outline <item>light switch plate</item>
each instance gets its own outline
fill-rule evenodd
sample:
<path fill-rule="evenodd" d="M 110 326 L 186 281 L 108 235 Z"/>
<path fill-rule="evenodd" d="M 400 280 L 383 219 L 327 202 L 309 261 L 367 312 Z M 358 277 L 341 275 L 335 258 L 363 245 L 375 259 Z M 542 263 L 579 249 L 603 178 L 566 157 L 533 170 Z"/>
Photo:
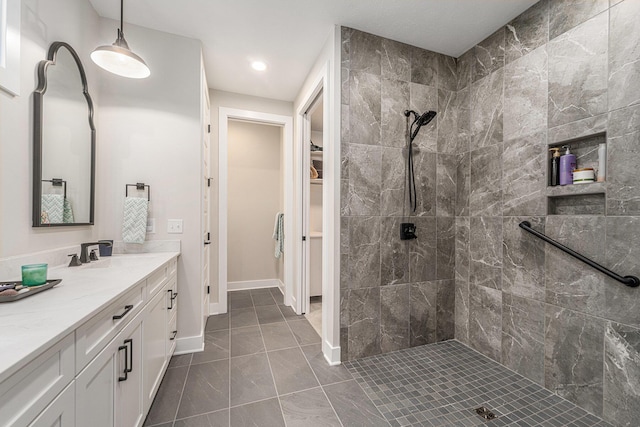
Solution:
<path fill-rule="evenodd" d="M 172 234 L 181 234 L 183 231 L 183 220 L 181 219 L 168 219 L 167 228 L 167 233 Z"/>
<path fill-rule="evenodd" d="M 154 234 L 155 232 L 155 218 L 148 218 L 147 221 L 147 228 L 146 230 L 147 234 Z"/>

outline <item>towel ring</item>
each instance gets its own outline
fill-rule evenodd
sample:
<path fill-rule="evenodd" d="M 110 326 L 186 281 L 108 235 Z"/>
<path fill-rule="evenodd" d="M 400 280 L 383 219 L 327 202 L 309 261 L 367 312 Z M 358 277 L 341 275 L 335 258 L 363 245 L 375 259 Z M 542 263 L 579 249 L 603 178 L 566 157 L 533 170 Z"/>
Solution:
<path fill-rule="evenodd" d="M 137 183 L 135 184 L 126 184 L 125 187 L 125 196 L 128 197 L 128 188 L 131 187 L 136 187 L 136 190 L 144 191 L 146 187 L 147 191 L 147 198 L 149 202 L 150 200 L 150 186 L 143 183 Z"/>
<path fill-rule="evenodd" d="M 60 178 L 53 178 L 49 180 L 40 180 L 43 182 L 49 182 L 54 186 L 63 186 L 64 192 L 64 199 L 68 198 L 67 197 L 67 182 L 64 180 Z"/>

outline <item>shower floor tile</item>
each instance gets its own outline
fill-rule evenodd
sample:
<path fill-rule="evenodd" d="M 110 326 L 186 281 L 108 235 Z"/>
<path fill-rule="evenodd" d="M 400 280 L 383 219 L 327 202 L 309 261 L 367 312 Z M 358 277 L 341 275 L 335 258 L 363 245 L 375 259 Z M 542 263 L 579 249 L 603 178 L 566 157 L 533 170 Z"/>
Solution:
<path fill-rule="evenodd" d="M 391 426 L 478 426 L 485 425 L 493 427 L 510 426 L 605 426 L 610 425 L 527 379 L 456 341 L 447 341 L 344 363 L 346 367 Z M 490 410 L 497 418 L 486 420 L 476 413 L 475 409 L 482 406 Z"/>

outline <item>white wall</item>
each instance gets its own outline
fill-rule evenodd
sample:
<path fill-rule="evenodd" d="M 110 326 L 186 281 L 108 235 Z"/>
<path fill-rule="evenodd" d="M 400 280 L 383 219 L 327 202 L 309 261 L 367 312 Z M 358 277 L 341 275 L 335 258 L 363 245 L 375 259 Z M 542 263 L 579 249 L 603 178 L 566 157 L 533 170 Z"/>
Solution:
<path fill-rule="evenodd" d="M 125 184 L 143 182 L 151 186 L 150 218 L 156 218 L 156 234 L 147 234 L 147 240 L 181 239 L 183 252 L 178 262 L 179 300 L 179 347 L 182 340 L 200 335 L 203 327 L 201 311 L 203 294 L 200 278 L 200 253 L 203 241 L 200 232 L 201 192 L 201 128 L 200 123 L 201 89 L 201 46 L 199 41 L 130 25 L 126 26 L 126 37 L 132 49 L 145 59 L 151 70 L 151 76 L 143 80 L 132 80 L 104 73 L 100 84 L 101 112 L 98 130 L 100 137 L 98 148 L 98 174 L 99 178 L 97 207 L 100 238 L 121 240 L 121 235 Z M 115 21 L 103 20 L 100 43 L 112 43 L 117 26 Z M 167 219 L 183 219 L 183 234 L 167 234 Z"/>
<path fill-rule="evenodd" d="M 21 84 L 19 97 L 13 97 L 0 90 L 0 258 L 78 244 L 96 239 L 98 233 L 96 227 L 67 227 L 48 229 L 32 228 L 32 217 L 33 107 L 32 93 L 37 84 L 36 71 L 38 63 L 46 58 L 48 47 L 54 41 L 64 41 L 73 46 L 80 56 L 87 74 L 90 93 L 95 103 L 100 102 L 97 87 L 98 70 L 89 59 L 89 54 L 98 43 L 97 29 L 101 20 L 87 0 L 58 0 L 54 1 L 22 0 L 21 11 L 21 55 L 20 64 Z M 99 116 L 98 108 L 95 116 Z"/>
<path fill-rule="evenodd" d="M 227 276 L 229 282 L 234 282 L 278 279 L 283 267 L 283 258 L 276 259 L 274 255 L 275 242 L 272 237 L 275 214 L 280 211 L 281 177 L 281 152 L 282 128 L 275 126 L 230 120 L 228 128 L 228 239 Z"/>
<path fill-rule="evenodd" d="M 326 84 L 323 91 L 324 102 L 323 107 L 324 126 L 323 163 L 325 176 L 323 180 L 323 213 L 328 220 L 324 222 L 323 233 L 323 302 L 331 302 L 323 305 L 323 351 L 327 359 L 332 363 L 338 363 L 340 358 L 339 320 L 340 299 L 340 189 L 340 116 L 341 112 L 340 97 L 340 31 L 340 27 L 336 26 L 331 31 L 314 65 L 310 71 L 294 103 L 296 141 L 300 141 L 301 133 L 299 115 L 306 103 L 312 101 L 311 97 L 314 87 L 319 80 L 324 78 Z M 301 252 L 299 244 L 296 248 L 296 253 Z M 300 154 L 296 151 L 295 158 L 300 158 Z M 295 235 L 295 241 L 300 241 Z M 296 180 L 302 181 L 297 176 Z"/>
<path fill-rule="evenodd" d="M 217 184 L 218 170 L 218 159 L 219 107 L 233 108 L 287 116 L 293 116 L 293 104 L 290 102 L 280 101 L 250 96 L 215 90 L 210 90 L 211 110 L 211 124 L 212 128 L 211 133 L 211 176 L 215 178 Z M 212 233 L 211 255 L 210 264 L 211 302 L 216 304 L 218 296 L 218 237 L 216 233 Z M 211 218 L 212 230 L 216 230 L 218 222 L 218 212 L 219 208 L 218 204 L 219 196 L 217 185 L 213 185 L 211 197 Z"/>

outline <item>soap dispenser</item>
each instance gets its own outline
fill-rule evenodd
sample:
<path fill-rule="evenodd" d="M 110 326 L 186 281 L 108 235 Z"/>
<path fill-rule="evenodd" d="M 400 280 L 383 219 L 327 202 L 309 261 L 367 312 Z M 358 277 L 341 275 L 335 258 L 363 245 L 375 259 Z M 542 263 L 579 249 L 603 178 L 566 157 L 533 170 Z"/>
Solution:
<path fill-rule="evenodd" d="M 573 184 L 573 172 L 576 168 L 577 165 L 576 156 L 570 152 L 570 145 L 566 145 L 561 148 L 566 148 L 565 154 L 560 157 L 559 178 L 559 182 L 561 186 Z"/>
<path fill-rule="evenodd" d="M 556 147 L 549 150 L 553 153 L 550 161 L 549 176 L 549 186 L 556 186 L 560 184 L 559 177 L 560 159 L 561 155 L 560 152 L 560 148 Z"/>

